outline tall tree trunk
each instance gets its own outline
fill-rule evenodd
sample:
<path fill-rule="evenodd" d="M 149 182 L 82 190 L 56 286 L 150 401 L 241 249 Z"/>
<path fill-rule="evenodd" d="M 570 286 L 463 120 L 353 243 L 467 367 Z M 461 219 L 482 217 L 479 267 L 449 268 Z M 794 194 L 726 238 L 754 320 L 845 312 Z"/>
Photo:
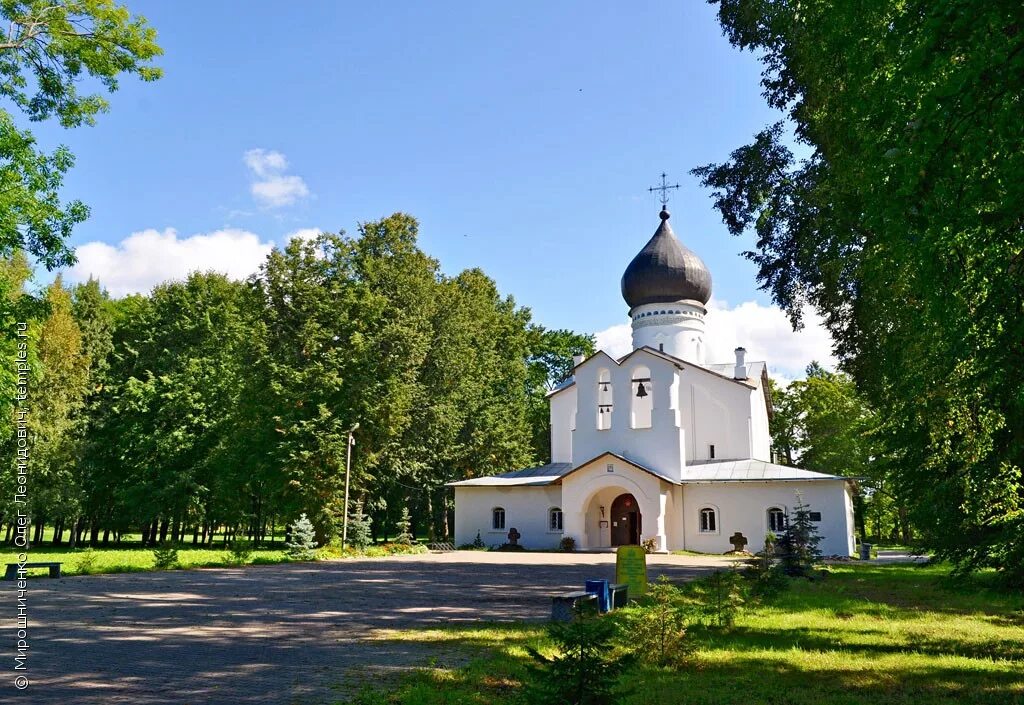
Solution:
<path fill-rule="evenodd" d="M 99 535 L 100 527 L 98 521 L 93 521 L 90 526 L 90 546 L 95 547 L 99 544 Z"/>
<path fill-rule="evenodd" d="M 426 512 L 428 519 L 428 525 L 427 529 L 430 542 L 434 542 L 436 538 L 435 531 L 435 520 L 431 492 L 427 491 L 426 495 L 427 501 Z"/>
<path fill-rule="evenodd" d="M 54 532 L 52 542 L 53 546 L 58 546 L 62 544 L 64 529 L 65 531 L 65 519 L 61 518 L 56 521 L 54 528 Z"/>
<path fill-rule="evenodd" d="M 103 546 L 109 546 L 110 532 L 110 528 L 104 528 L 103 532 L 102 543 Z"/>
<path fill-rule="evenodd" d="M 170 527 L 169 519 L 165 518 L 161 522 L 159 528 L 159 540 L 160 544 L 164 544 L 166 542 L 168 531 Z"/>

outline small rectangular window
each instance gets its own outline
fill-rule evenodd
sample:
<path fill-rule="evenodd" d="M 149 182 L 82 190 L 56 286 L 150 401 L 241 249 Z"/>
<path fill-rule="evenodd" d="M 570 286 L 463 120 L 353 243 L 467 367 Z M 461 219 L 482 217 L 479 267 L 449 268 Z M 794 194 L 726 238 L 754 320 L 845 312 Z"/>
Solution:
<path fill-rule="evenodd" d="M 716 455 L 715 454 L 715 446 L 716 445 L 712 444 L 709 447 L 709 458 L 711 459 L 715 459 Z"/>
<path fill-rule="evenodd" d="M 700 533 L 717 533 L 717 518 L 714 509 L 709 508 L 705 508 L 700 511 Z"/>
<path fill-rule="evenodd" d="M 550 512 L 549 519 L 549 530 L 554 531 L 563 531 L 563 515 L 561 510 L 557 508 L 553 508 Z"/>
<path fill-rule="evenodd" d="M 821 512 L 809 512 L 809 517 L 810 521 L 817 522 L 821 522 Z"/>
<path fill-rule="evenodd" d="M 612 464 L 608 464 L 606 467 L 607 472 L 611 473 L 614 472 L 614 465 Z"/>

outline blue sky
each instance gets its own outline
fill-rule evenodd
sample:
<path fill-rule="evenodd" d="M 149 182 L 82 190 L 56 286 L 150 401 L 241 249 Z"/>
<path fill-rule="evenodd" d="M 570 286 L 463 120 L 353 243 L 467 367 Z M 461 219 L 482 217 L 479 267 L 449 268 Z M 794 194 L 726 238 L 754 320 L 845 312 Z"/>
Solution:
<path fill-rule="evenodd" d="M 714 19 L 714 8 L 701 2 L 413 3 L 131 2 L 129 7 L 147 17 L 159 32 L 165 78 L 151 85 L 127 79 L 96 127 L 67 132 L 50 125 L 36 128 L 45 146 L 65 142 L 79 158 L 65 191 L 90 205 L 93 215 L 74 235 L 84 261 L 71 278 L 91 272 L 113 282 L 138 268 L 127 287 L 144 288 L 151 279 L 184 274 L 173 269 L 197 264 L 237 272 L 293 232 L 310 228 L 355 231 L 357 223 L 402 210 L 421 220 L 421 245 L 450 273 L 479 265 L 546 326 L 605 333 L 607 345 L 619 344 L 627 312 L 618 290 L 620 273 L 657 227 L 658 200 L 646 191 L 664 170 L 682 185 L 670 202 L 676 234 L 705 259 L 713 274 L 716 305 L 740 326 L 739 306 L 747 302 L 751 321 L 763 319 L 770 301 L 756 288 L 754 267 L 738 255 L 751 241 L 730 237 L 688 169 L 725 156 L 779 116 L 763 103 L 756 59 L 729 46 Z M 781 373 L 792 374 L 803 362 L 786 360 Z"/>

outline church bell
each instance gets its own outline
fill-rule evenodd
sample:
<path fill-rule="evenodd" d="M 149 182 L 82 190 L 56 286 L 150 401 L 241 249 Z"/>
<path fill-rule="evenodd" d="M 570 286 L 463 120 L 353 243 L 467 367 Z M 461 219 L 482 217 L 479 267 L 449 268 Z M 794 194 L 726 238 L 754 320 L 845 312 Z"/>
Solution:
<path fill-rule="evenodd" d="M 647 390 L 644 386 L 643 382 L 638 383 L 636 396 L 639 398 L 643 398 L 648 396 Z"/>

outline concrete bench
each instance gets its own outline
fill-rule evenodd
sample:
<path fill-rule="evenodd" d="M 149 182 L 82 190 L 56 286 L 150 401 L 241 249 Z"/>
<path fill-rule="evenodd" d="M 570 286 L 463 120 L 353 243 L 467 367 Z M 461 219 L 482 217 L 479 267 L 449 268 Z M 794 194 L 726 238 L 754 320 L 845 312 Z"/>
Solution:
<path fill-rule="evenodd" d="M 572 621 L 577 611 L 591 606 L 596 612 L 598 603 L 598 594 L 581 591 L 575 591 L 552 596 L 552 610 L 551 617 L 552 621 Z"/>
<path fill-rule="evenodd" d="M 54 578 L 61 578 L 61 562 L 29 562 L 24 564 L 25 568 L 49 568 L 49 577 Z M 14 580 L 17 576 L 20 563 L 7 563 L 4 580 Z"/>
<path fill-rule="evenodd" d="M 611 599 L 611 606 L 612 610 L 626 607 L 628 600 L 628 585 L 623 583 L 612 583 L 608 585 Z"/>

